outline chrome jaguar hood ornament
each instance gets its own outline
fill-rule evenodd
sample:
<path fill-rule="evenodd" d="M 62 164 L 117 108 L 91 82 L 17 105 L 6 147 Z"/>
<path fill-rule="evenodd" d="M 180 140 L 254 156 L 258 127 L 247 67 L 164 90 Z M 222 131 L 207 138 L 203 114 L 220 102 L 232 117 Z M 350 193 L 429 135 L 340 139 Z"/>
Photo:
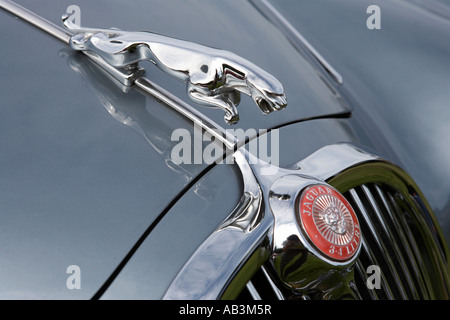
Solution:
<path fill-rule="evenodd" d="M 287 106 L 287 101 L 282 84 L 275 77 L 249 61 L 231 52 L 213 48 L 148 32 L 130 32 L 113 29 L 101 29 L 83 28 L 73 23 L 68 15 L 63 15 L 62 19 L 64 25 L 73 35 L 70 40 L 70 46 L 76 50 L 93 52 L 115 68 L 127 68 L 136 66 L 140 61 L 149 60 L 162 70 L 178 79 L 187 83 L 187 94 L 195 102 L 204 106 L 222 109 L 225 113 L 224 119 L 228 123 L 233 124 L 239 120 L 237 106 L 240 102 L 240 92 L 250 96 L 265 114 L 282 109 Z"/>

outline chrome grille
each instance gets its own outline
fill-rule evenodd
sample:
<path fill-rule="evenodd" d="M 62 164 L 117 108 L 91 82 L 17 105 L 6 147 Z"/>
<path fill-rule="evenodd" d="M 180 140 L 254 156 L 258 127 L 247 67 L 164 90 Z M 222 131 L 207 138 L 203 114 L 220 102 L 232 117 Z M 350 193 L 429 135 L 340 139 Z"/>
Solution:
<path fill-rule="evenodd" d="M 429 239 L 438 240 L 429 224 L 429 214 L 424 206 L 420 206 L 421 200 L 414 192 L 405 195 L 388 187 L 375 184 L 365 184 L 348 191 L 345 195 L 352 205 L 360 218 L 361 227 L 363 236 L 362 249 L 355 271 L 355 280 L 358 284 L 358 291 L 363 298 L 380 299 L 430 299 L 435 298 L 436 281 L 445 273 L 446 258 L 443 249 L 439 246 L 439 242 L 432 241 L 437 244 L 435 251 L 422 245 L 430 243 Z M 366 284 L 367 276 L 366 270 L 369 265 L 376 265 L 380 267 L 381 273 L 381 289 L 368 289 Z M 446 279 L 440 279 L 444 284 Z"/>
<path fill-rule="evenodd" d="M 354 274 L 354 280 L 350 285 L 357 298 L 377 300 L 404 299 L 434 299 L 448 298 L 448 292 L 446 274 L 446 261 L 445 250 L 441 247 L 438 235 L 434 233 L 433 224 L 429 213 L 418 195 L 412 190 L 401 192 L 387 185 L 372 183 L 367 183 L 352 188 L 343 194 L 354 208 L 360 222 L 363 237 L 361 253 L 355 265 Z M 250 281 L 240 298 L 275 299 L 314 299 L 314 294 L 306 296 L 300 296 L 286 289 L 271 271 L 270 262 L 266 262 Z M 370 265 L 378 266 L 380 270 L 380 289 L 369 289 L 367 283 L 369 274 L 367 270 Z M 277 294 L 272 290 L 267 290 L 276 285 Z"/>
<path fill-rule="evenodd" d="M 419 270 L 420 260 L 420 255 L 414 254 L 415 242 L 411 237 L 412 233 L 391 193 L 386 194 L 378 185 L 364 185 L 349 191 L 347 197 L 359 214 L 362 226 L 363 233 L 362 252 L 357 267 L 357 275 L 366 280 L 366 270 L 369 265 L 378 265 L 381 271 L 381 290 L 367 289 L 366 285 L 359 286 L 359 291 L 364 297 L 368 296 L 374 299 L 391 299 L 395 298 L 408 299 L 418 299 L 429 298 Z"/>

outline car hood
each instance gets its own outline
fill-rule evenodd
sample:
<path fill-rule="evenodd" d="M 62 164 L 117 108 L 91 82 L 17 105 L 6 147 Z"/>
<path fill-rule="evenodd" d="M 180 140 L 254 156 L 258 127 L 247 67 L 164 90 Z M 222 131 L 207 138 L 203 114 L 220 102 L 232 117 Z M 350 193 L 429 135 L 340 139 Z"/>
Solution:
<path fill-rule="evenodd" d="M 193 131 L 192 125 L 158 100 L 146 97 L 134 89 L 127 90 L 119 86 L 87 59 L 39 30 L 0 11 L 0 42 L 9 44 L 3 47 L 1 55 L 0 94 L 2 98 L 0 112 L 0 175 L 0 240 L 2 244 L 0 258 L 0 298 L 59 298 L 91 298 L 121 263 L 148 234 L 180 196 L 193 185 L 212 167 L 207 164 L 177 165 L 171 161 L 170 152 L 176 142 L 170 136 L 178 127 Z M 272 128 L 307 119 L 347 113 L 349 109 L 334 89 L 331 81 L 309 57 L 297 47 L 251 3 L 230 1 L 211 2 L 197 1 L 135 1 L 132 6 L 122 1 L 78 1 L 77 5 L 81 8 L 83 25 L 104 28 L 115 27 L 125 30 L 148 30 L 158 33 L 232 51 L 250 60 L 277 77 L 284 85 L 288 101 L 287 109 L 264 116 L 250 98 L 245 97 L 239 106 L 241 122 L 232 128 Z M 60 2 L 17 1 L 22 5 L 58 25 L 67 5 Z M 192 105 L 186 96 L 184 84 L 147 65 L 147 77 Z M 82 271 L 82 290 L 68 290 L 66 284 L 74 264 Z M 223 123 L 223 112 L 195 106 L 218 123 Z"/>

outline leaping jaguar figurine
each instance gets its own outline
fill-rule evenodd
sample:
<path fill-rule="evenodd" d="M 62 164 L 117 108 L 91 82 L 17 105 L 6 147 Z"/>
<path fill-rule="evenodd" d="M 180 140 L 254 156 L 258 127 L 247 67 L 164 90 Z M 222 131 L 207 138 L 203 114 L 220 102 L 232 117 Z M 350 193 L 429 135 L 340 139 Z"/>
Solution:
<path fill-rule="evenodd" d="M 219 108 L 225 111 L 225 121 L 229 123 L 235 123 L 240 119 L 236 107 L 240 101 L 240 92 L 250 96 L 264 113 L 269 113 L 283 108 L 287 105 L 287 101 L 282 84 L 273 76 L 249 61 L 231 52 L 213 48 L 148 32 L 130 32 L 113 29 L 98 29 L 82 28 L 72 22 L 66 14 L 62 18 L 65 27 L 73 33 L 70 43 L 71 47 L 76 50 L 94 52 L 107 62 L 117 68 L 121 68 L 132 65 L 144 60 L 149 60 L 162 70 L 187 83 L 187 94 L 195 102 L 205 106 Z"/>

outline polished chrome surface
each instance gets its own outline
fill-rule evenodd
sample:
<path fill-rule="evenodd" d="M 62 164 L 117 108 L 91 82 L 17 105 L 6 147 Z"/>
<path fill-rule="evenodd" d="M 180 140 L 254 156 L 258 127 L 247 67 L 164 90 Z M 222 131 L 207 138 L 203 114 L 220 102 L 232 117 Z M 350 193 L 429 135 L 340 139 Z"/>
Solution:
<path fill-rule="evenodd" d="M 113 29 L 104 29 L 82 28 L 74 24 L 67 14 L 62 17 L 64 26 L 73 34 L 70 41 L 70 46 L 76 50 L 93 52 L 114 67 L 126 69 L 135 68 L 138 63 L 144 60 L 149 60 L 162 70 L 187 83 L 187 93 L 194 102 L 205 106 L 222 109 L 225 113 L 225 121 L 229 123 L 236 123 L 239 119 L 237 106 L 240 102 L 240 92 L 250 96 L 264 113 L 268 113 L 282 109 L 287 105 L 287 101 L 282 84 L 272 75 L 245 59 L 231 52 L 212 48 L 186 41 L 176 39 L 147 32 L 130 32 Z"/>
<path fill-rule="evenodd" d="M 251 296 L 252 296 L 253 300 L 262 300 L 262 299 L 258 292 L 254 286 L 251 281 L 249 281 L 246 286 L 249 291 Z"/>
<path fill-rule="evenodd" d="M 307 295 L 311 291 L 315 291 L 317 287 L 326 287 L 328 292 L 322 292 L 324 299 L 339 299 L 345 296 L 356 298 L 350 288 L 344 284 L 350 283 L 353 278 L 353 266 L 361 246 L 355 246 L 355 251 L 348 260 L 344 261 L 335 260 L 325 253 L 314 244 L 315 239 L 311 239 L 311 235 L 307 234 L 300 226 L 303 220 L 299 221 L 299 215 L 296 209 L 297 201 L 302 190 L 319 182 L 312 177 L 295 175 L 286 175 L 276 181 L 271 188 L 272 195 L 283 195 L 283 197 L 275 196 L 270 197 L 269 202 L 274 218 L 273 247 L 272 262 L 274 270 L 283 283 L 292 291 L 300 295 Z"/>
<path fill-rule="evenodd" d="M 274 293 L 276 298 L 279 300 L 285 300 L 283 293 L 281 291 L 274 282 L 268 272 L 264 266 L 261 266 L 261 269 L 270 286 Z"/>
<path fill-rule="evenodd" d="M 263 230 L 267 231 L 270 227 L 270 220 L 264 219 L 264 212 L 261 207 L 262 203 L 262 195 L 260 187 L 242 151 L 238 151 L 233 156 L 242 173 L 244 181 L 244 195 L 235 209 L 216 231 L 210 235 L 191 257 L 174 280 L 164 296 L 167 300 L 180 299 L 216 299 L 222 295 L 225 285 L 233 277 L 237 267 L 250 256 L 259 245 L 265 234 Z"/>

